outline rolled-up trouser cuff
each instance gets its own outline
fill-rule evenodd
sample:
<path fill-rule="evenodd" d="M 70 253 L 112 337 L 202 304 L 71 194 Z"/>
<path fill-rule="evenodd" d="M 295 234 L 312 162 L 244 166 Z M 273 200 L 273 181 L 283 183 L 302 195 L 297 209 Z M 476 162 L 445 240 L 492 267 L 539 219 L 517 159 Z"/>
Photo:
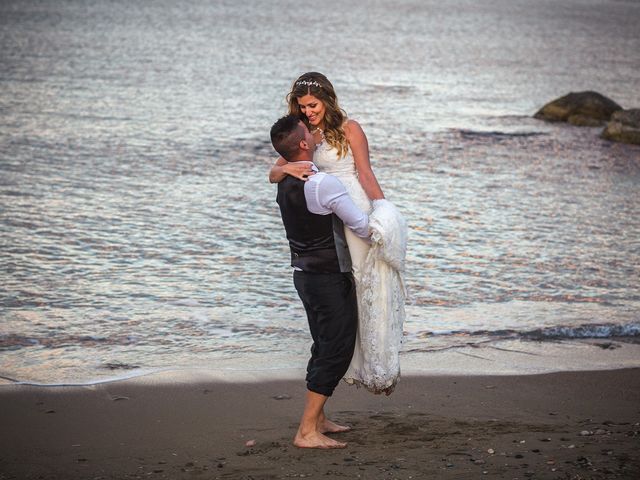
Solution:
<path fill-rule="evenodd" d="M 308 382 L 307 384 L 307 388 L 308 390 L 319 394 L 327 397 L 331 397 L 333 393 L 334 389 L 326 386 L 319 386 L 313 385 Z"/>

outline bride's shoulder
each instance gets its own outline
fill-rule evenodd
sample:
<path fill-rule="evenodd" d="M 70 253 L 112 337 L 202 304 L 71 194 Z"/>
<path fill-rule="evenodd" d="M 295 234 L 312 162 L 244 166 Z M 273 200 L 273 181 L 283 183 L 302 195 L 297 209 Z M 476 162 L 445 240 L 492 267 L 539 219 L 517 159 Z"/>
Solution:
<path fill-rule="evenodd" d="M 347 138 L 347 142 L 351 145 L 365 141 L 367 138 L 359 123 L 351 118 L 345 122 L 343 126 L 344 130 L 344 134 Z"/>
<path fill-rule="evenodd" d="M 361 126 L 355 119 L 349 119 L 343 124 L 343 128 L 348 141 L 351 142 L 352 139 L 356 139 L 360 138 L 364 136 L 364 132 Z"/>
<path fill-rule="evenodd" d="M 356 120 L 349 118 L 342 125 L 345 132 L 354 128 L 361 128 L 359 124 Z"/>

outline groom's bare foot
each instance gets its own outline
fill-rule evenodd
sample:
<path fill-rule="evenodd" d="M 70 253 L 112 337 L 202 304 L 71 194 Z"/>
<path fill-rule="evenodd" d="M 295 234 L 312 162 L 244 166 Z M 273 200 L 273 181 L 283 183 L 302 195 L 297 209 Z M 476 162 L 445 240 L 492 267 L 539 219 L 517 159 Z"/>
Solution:
<path fill-rule="evenodd" d="M 339 442 L 328 437 L 317 431 L 314 431 L 303 436 L 299 429 L 292 444 L 299 448 L 333 449 L 346 448 L 347 444 L 343 442 Z"/>
<path fill-rule="evenodd" d="M 351 426 L 346 426 L 340 425 L 326 418 L 319 422 L 318 427 L 318 431 L 323 434 L 326 433 L 339 433 L 346 432 L 351 430 Z"/>

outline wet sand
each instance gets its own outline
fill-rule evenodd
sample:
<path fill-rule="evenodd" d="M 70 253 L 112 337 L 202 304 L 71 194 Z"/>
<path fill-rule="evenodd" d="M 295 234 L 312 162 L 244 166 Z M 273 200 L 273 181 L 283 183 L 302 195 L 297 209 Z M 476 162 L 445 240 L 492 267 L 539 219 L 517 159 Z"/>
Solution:
<path fill-rule="evenodd" d="M 383 398 L 342 384 L 328 404 L 330 416 L 353 427 L 352 431 L 338 436 L 349 443 L 347 449 L 330 451 L 300 450 L 291 445 L 305 393 L 303 381 L 285 380 L 234 383 L 223 380 L 210 381 L 134 379 L 85 387 L 46 387 L 7 384 L 0 387 L 0 479 L 72 479 L 179 478 L 238 479 L 330 478 L 395 479 L 425 478 L 466 479 L 484 478 L 525 479 L 640 479 L 640 368 L 514 376 L 432 376 L 404 377 L 392 396 Z"/>

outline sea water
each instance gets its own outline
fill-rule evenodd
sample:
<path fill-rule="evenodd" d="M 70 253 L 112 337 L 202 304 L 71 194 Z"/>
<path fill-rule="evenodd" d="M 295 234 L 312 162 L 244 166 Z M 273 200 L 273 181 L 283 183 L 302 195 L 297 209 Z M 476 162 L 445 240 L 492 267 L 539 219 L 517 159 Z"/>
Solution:
<path fill-rule="evenodd" d="M 287 1 L 61 1 L 7 0 L 0 3 L 0 374 L 4 379 L 53 383 L 90 381 L 167 368 L 259 365 L 266 368 L 302 366 L 310 343 L 304 312 L 292 285 L 287 246 L 267 170 L 276 157 L 267 137 L 271 124 L 286 111 L 285 96 L 295 78 L 305 71 L 322 71 L 333 82 L 344 110 L 361 124 L 368 137 L 372 165 L 385 193 L 406 216 L 410 230 L 406 277 L 409 291 L 403 355 L 491 343 L 506 339 L 541 342 L 597 337 L 635 340 L 640 333 L 640 147 L 610 143 L 599 138 L 600 128 L 582 128 L 533 120 L 532 114 L 545 103 L 571 91 L 598 90 L 627 108 L 640 107 L 640 4 L 632 1 L 426 0 L 302 3 Z"/>

